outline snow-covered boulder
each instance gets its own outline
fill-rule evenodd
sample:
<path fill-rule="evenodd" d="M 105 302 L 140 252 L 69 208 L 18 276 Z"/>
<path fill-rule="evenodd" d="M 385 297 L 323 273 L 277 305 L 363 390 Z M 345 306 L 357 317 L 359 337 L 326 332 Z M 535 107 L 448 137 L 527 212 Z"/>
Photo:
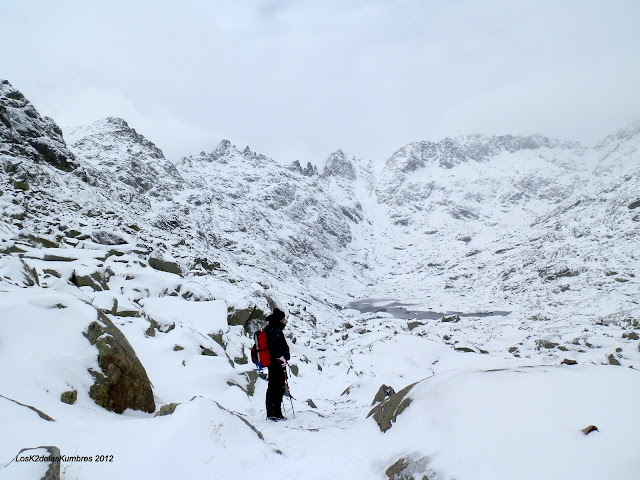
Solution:
<path fill-rule="evenodd" d="M 115 274 L 109 267 L 104 267 L 101 263 L 88 261 L 84 261 L 78 262 L 79 264 L 74 271 L 71 277 L 71 282 L 78 287 L 88 287 L 96 291 L 109 290 L 108 282 L 109 278 Z"/>
<path fill-rule="evenodd" d="M 128 408 L 152 413 L 155 409 L 152 387 L 146 372 L 135 352 L 123 334 L 107 316 L 98 311 L 98 319 L 90 324 L 85 335 L 90 342 L 98 348 L 98 363 L 102 372 L 90 371 L 96 381 L 88 393 L 94 401 L 105 409 L 121 413 Z"/>
<path fill-rule="evenodd" d="M 0 379 L 4 394 L 18 402 L 41 408 L 48 403 L 51 416 L 56 419 L 62 393 L 77 390 L 77 401 L 82 407 L 91 408 L 93 404 L 92 399 L 102 407 L 119 413 L 129 408 L 152 412 L 155 408 L 150 383 L 145 371 L 129 343 L 120 330 L 104 315 L 75 295 L 79 290 L 69 289 L 70 293 L 37 287 L 25 288 L 14 288 L 0 293 L 0 360 L 6 365 L 12 364 L 20 367 L 3 370 Z"/>
<path fill-rule="evenodd" d="M 264 321 L 266 318 L 266 313 L 261 309 L 257 306 L 253 305 L 248 306 L 243 308 L 230 308 L 228 312 L 228 321 L 229 325 L 240 325 L 244 326 L 248 324 L 251 320 L 257 320 Z"/>
<path fill-rule="evenodd" d="M 150 256 L 148 260 L 151 267 L 157 270 L 178 275 L 182 274 L 181 268 L 176 259 L 169 254 L 165 252 L 155 251 Z"/>

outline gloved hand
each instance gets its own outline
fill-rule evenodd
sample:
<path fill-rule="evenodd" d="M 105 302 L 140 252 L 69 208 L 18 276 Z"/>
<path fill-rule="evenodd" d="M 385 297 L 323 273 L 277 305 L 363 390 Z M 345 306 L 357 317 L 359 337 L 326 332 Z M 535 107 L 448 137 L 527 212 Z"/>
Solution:
<path fill-rule="evenodd" d="M 282 356 L 277 359 L 284 365 L 287 365 L 287 363 L 286 359 Z"/>

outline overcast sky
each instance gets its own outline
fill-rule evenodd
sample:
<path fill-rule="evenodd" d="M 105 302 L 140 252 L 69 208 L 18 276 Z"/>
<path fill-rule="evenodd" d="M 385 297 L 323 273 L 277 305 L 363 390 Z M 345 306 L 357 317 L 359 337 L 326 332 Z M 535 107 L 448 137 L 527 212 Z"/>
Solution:
<path fill-rule="evenodd" d="M 108 116 L 119 116 L 160 147 L 170 160 L 212 149 L 225 137 L 241 149 L 246 146 L 286 164 L 296 159 L 320 165 L 336 149 L 378 162 L 386 160 L 395 150 L 412 141 L 440 139 L 465 133 L 512 134 L 538 133 L 592 145 L 614 131 L 640 119 L 640 0 L 537 0 L 533 1 L 425 0 L 201 0 L 106 0 L 0 0 L 0 31 L 4 41 L 0 61 L 0 78 L 6 78 L 29 98 L 41 113 L 53 117 L 62 127 L 89 123 Z"/>

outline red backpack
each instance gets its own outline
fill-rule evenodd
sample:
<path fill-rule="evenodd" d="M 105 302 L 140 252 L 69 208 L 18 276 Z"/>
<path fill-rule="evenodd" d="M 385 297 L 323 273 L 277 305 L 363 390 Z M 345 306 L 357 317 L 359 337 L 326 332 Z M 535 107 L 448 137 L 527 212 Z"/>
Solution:
<path fill-rule="evenodd" d="M 251 357 L 252 361 L 256 364 L 259 370 L 265 367 L 269 367 L 271 362 L 268 347 L 266 334 L 263 330 L 259 330 L 254 333 L 254 345 L 251 349 Z"/>

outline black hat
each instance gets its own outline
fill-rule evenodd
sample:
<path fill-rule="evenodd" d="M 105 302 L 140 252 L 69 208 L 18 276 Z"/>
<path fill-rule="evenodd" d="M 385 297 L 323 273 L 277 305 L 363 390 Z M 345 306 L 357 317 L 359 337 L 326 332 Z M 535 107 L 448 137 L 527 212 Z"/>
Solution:
<path fill-rule="evenodd" d="M 277 308 L 275 308 L 273 312 L 268 316 L 266 320 L 270 323 L 279 323 L 284 317 L 285 319 L 285 313 Z"/>

